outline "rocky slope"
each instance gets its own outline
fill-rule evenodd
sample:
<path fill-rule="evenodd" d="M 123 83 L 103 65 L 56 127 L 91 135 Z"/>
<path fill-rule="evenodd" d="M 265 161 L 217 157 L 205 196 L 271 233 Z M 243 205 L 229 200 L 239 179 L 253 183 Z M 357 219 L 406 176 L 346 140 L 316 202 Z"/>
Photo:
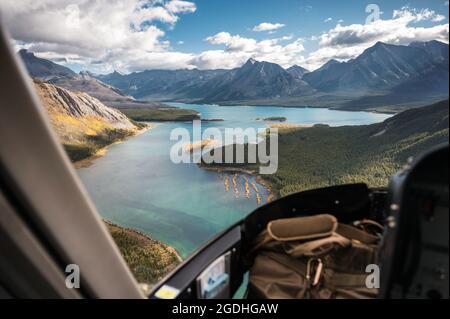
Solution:
<path fill-rule="evenodd" d="M 34 80 L 35 87 L 44 107 L 49 115 L 52 125 L 63 144 L 69 152 L 69 154 L 74 161 L 93 155 L 98 149 L 127 136 L 133 135 L 139 128 L 127 118 L 124 114 L 117 110 L 106 106 L 97 99 L 85 93 L 76 93 L 54 85 Z"/>

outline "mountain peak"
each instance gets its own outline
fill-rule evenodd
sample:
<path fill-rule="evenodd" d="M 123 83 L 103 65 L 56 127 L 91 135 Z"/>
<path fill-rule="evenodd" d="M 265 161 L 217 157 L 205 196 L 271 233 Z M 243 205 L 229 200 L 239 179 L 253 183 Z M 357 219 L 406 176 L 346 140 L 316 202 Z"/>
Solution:
<path fill-rule="evenodd" d="M 335 64 L 339 64 L 340 62 L 338 60 L 334 59 L 330 59 L 327 63 L 324 64 L 324 66 L 329 65 Z"/>
<path fill-rule="evenodd" d="M 396 49 L 401 46 L 399 46 L 385 43 L 386 42 L 377 41 L 373 46 L 369 47 L 363 51 L 364 52 L 355 59 L 362 59 L 366 57 L 367 55 L 371 55 L 375 53 L 386 52 L 391 50 L 392 49 Z"/>
<path fill-rule="evenodd" d="M 364 55 L 364 52 L 373 52 L 377 50 L 384 49 L 385 49 L 393 45 L 388 44 L 384 42 L 378 41 L 372 46 L 366 49 L 363 53 Z"/>
<path fill-rule="evenodd" d="M 87 70 L 83 70 L 79 72 L 79 75 L 86 79 L 95 78 L 96 76 L 95 74 Z"/>
<path fill-rule="evenodd" d="M 388 44 L 386 43 L 381 41 L 377 41 L 373 46 L 374 47 L 378 47 L 385 46 Z"/>
<path fill-rule="evenodd" d="M 310 71 L 305 68 L 301 66 L 297 65 L 292 65 L 292 66 L 287 69 L 287 70 L 292 69 L 304 70 L 304 71 L 308 72 Z"/>
<path fill-rule="evenodd" d="M 20 49 L 18 52 L 18 53 L 20 56 L 24 56 L 35 57 L 34 53 L 30 51 L 29 50 L 24 48 L 25 49 Z"/>
<path fill-rule="evenodd" d="M 258 61 L 253 58 L 249 58 L 251 59 L 248 59 L 247 63 L 252 64 L 258 63 Z"/>
<path fill-rule="evenodd" d="M 332 65 L 336 64 L 340 64 L 340 62 L 335 59 L 331 59 L 324 64 L 318 69 L 315 71 L 324 70 L 328 68 Z"/>
<path fill-rule="evenodd" d="M 113 70 L 115 71 L 111 74 L 116 75 L 122 76 L 125 74 L 117 70 Z"/>
<path fill-rule="evenodd" d="M 296 78 L 302 79 L 300 78 L 302 78 L 304 74 L 309 73 L 310 71 L 298 65 L 294 65 L 285 70 Z"/>

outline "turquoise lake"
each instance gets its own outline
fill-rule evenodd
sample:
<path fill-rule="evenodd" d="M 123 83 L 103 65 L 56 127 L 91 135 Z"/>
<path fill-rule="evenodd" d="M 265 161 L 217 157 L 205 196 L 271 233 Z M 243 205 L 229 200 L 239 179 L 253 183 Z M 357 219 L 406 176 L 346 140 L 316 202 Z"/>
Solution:
<path fill-rule="evenodd" d="M 268 190 L 256 183 L 253 177 L 245 174 L 228 174 L 206 171 L 193 164 L 174 164 L 170 159 L 170 149 L 177 142 L 169 140 L 172 129 L 182 127 L 192 132 L 192 123 L 173 123 L 159 123 L 153 128 L 124 142 L 111 146 L 105 156 L 94 160 L 91 166 L 79 169 L 78 173 L 100 213 L 105 218 L 122 226 L 136 229 L 175 248 L 185 258 L 213 236 L 244 217 L 260 205 L 267 203 Z M 383 121 L 391 115 L 362 112 L 337 111 L 328 109 L 243 106 L 230 106 L 226 107 L 172 103 L 173 106 L 193 109 L 201 113 L 204 119 L 224 119 L 220 122 L 202 122 L 202 129 L 216 127 L 222 130 L 227 127 L 231 128 L 266 127 L 267 123 L 255 119 L 276 116 L 287 117 L 287 123 L 300 124 L 327 124 L 333 126 L 370 124 Z"/>

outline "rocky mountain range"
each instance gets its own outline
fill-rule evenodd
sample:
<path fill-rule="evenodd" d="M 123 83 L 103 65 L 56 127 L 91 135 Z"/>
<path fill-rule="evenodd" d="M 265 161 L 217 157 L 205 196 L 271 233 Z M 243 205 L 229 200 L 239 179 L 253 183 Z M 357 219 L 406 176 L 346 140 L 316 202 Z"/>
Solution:
<path fill-rule="evenodd" d="M 448 44 L 436 41 L 414 42 L 409 45 L 395 45 L 379 42 L 367 49 L 359 56 L 346 62 L 331 60 L 318 69 L 311 72 L 297 65 L 286 69 L 274 63 L 249 59 L 243 66 L 229 70 L 187 70 L 149 70 L 127 74 L 116 72 L 104 75 L 96 75 L 86 72 L 77 74 L 69 69 L 46 60 L 35 57 L 31 52 L 19 51 L 31 75 L 73 90 L 86 92 L 104 101 L 131 101 L 130 96 L 137 99 L 156 101 L 171 101 L 228 104 L 239 104 L 301 106 L 323 106 L 350 109 L 372 109 L 381 105 L 414 104 L 423 105 L 427 102 L 448 98 L 449 71 Z"/>
<path fill-rule="evenodd" d="M 291 104 L 308 105 L 306 101 L 312 101 L 318 97 L 328 96 L 330 100 L 348 108 L 371 105 L 401 102 L 405 103 L 434 98 L 446 98 L 448 94 L 448 70 L 449 66 L 448 45 L 438 41 L 414 42 L 409 45 L 395 45 L 379 42 L 367 49 L 356 58 L 345 62 L 330 60 L 317 70 L 310 72 L 300 66 L 293 66 L 287 69 L 273 63 L 249 60 L 241 67 L 230 70 L 180 70 L 172 71 L 152 70 L 124 75 L 117 72 L 107 75 L 98 76 L 99 79 L 135 97 L 152 99 L 157 98 L 173 100 L 226 104 L 233 101 L 278 103 L 283 104 L 289 100 Z"/>
<path fill-rule="evenodd" d="M 109 84 L 136 98 L 147 98 L 147 97 L 167 99 L 174 99 L 186 97 L 202 97 L 204 93 L 195 91 L 204 84 L 218 76 L 228 73 L 228 70 L 199 70 L 195 69 L 191 70 L 183 69 L 181 70 L 148 70 L 140 72 L 136 72 L 125 75 L 116 71 L 110 74 L 104 75 L 98 75 L 97 79 Z"/>
<path fill-rule="evenodd" d="M 347 62 L 340 63 L 336 61 L 331 61 L 319 70 L 305 74 L 303 80 L 319 91 L 328 92 L 342 92 L 359 90 L 361 92 L 379 92 L 383 90 L 396 89 L 396 86 L 404 84 L 409 81 L 417 80 L 421 81 L 424 76 L 437 72 L 440 73 L 446 73 L 448 78 L 448 45 L 437 41 L 433 41 L 425 43 L 421 42 L 412 43 L 408 46 L 387 44 L 379 42 L 364 51 L 361 55 L 354 59 Z"/>
<path fill-rule="evenodd" d="M 203 100 L 207 102 L 234 101 L 264 99 L 269 99 L 269 100 L 295 96 L 310 95 L 314 90 L 309 85 L 277 64 L 266 62 L 260 62 L 250 58 L 242 67 L 227 72 L 218 76 L 197 88 L 197 91 L 204 92 Z"/>

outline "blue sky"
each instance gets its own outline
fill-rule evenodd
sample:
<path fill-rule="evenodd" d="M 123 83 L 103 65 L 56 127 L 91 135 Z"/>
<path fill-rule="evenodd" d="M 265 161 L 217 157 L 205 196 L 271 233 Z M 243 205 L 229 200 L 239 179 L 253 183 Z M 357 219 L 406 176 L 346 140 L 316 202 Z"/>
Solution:
<path fill-rule="evenodd" d="M 186 15 L 178 22 L 176 27 L 167 31 L 167 37 L 171 42 L 174 50 L 199 53 L 203 51 L 217 49 L 216 45 L 208 43 L 205 39 L 210 36 L 224 31 L 234 35 L 261 40 L 285 36 L 302 37 L 305 53 L 312 52 L 320 47 L 318 41 L 311 40 L 311 37 L 325 33 L 339 22 L 344 25 L 359 24 L 364 24 L 367 16 L 366 6 L 371 3 L 375 3 L 381 8 L 381 19 L 388 19 L 392 17 L 393 11 L 406 7 L 417 9 L 429 9 L 447 18 L 443 21 L 448 22 L 448 5 L 446 1 L 439 0 L 429 1 L 420 0 L 412 1 L 359 1 L 351 0 L 329 1 L 310 1 L 288 0 L 283 1 L 263 0 L 231 1 L 223 0 L 199 0 L 195 2 L 197 9 L 193 15 Z M 273 32 L 252 32 L 253 27 L 263 22 L 278 23 L 284 24 L 285 26 Z M 416 27 L 431 27 L 437 23 L 429 21 L 416 22 Z"/>
<path fill-rule="evenodd" d="M 251 29 L 256 25 L 263 22 L 282 23 L 287 25 L 270 36 L 287 35 L 291 34 L 301 37 L 310 37 L 325 32 L 335 25 L 339 20 L 344 20 L 343 24 L 364 23 L 367 15 L 365 11 L 366 6 L 371 3 L 377 3 L 383 13 L 381 18 L 390 17 L 393 11 L 404 6 L 420 9 L 429 8 L 440 14 L 445 15 L 448 19 L 448 7 L 443 0 L 387 1 L 361 1 L 349 0 L 327 1 L 310 1 L 288 0 L 281 1 L 265 0 L 248 0 L 244 1 L 222 0 L 194 0 L 198 10 L 193 14 L 184 16 L 172 31 L 168 31 L 168 37 L 174 44 L 180 41 L 184 42 L 182 48 L 187 51 L 200 52 L 214 47 L 203 40 L 212 34 L 224 31 L 234 34 L 238 34 L 262 40 L 268 37 L 266 33 L 255 34 Z M 313 40 L 306 44 L 309 49 L 315 49 L 318 45 Z M 330 17 L 334 20 L 326 23 L 323 21 Z M 428 21 L 419 25 L 432 25 Z"/>
<path fill-rule="evenodd" d="M 365 49 L 378 41 L 401 45 L 416 41 L 427 41 L 435 39 L 448 43 L 448 0 L 380 1 L 343 0 L 335 1 L 287 0 L 240 0 L 99 0 L 95 1 L 77 0 L 1 0 L 0 7 L 17 49 L 26 48 L 40 56 L 68 66 L 77 71 L 86 69 L 94 72 L 105 73 L 115 70 L 130 72 L 148 69 L 171 69 L 190 68 L 209 69 L 238 67 L 250 58 L 278 63 L 284 67 L 298 64 L 313 70 L 332 58 L 343 61 L 356 57 Z M 379 20 L 366 22 L 366 6 L 371 3 L 376 4 L 381 12 Z"/>

